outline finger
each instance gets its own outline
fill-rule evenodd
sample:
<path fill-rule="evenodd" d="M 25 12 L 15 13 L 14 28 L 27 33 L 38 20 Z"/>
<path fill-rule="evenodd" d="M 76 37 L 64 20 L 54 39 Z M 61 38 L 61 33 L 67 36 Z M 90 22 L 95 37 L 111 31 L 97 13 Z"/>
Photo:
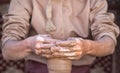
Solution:
<path fill-rule="evenodd" d="M 38 47 L 44 49 L 49 49 L 54 46 L 56 45 L 53 44 L 42 44 Z"/>
<path fill-rule="evenodd" d="M 36 36 L 36 42 L 41 43 L 48 43 L 56 41 L 55 40 L 49 37 L 45 37 L 44 35 L 40 35 Z"/>
<path fill-rule="evenodd" d="M 75 52 L 55 52 L 51 54 L 55 56 L 68 57 L 74 57 L 82 55 L 82 51 L 77 51 Z"/>
<path fill-rule="evenodd" d="M 74 40 L 76 38 L 74 37 L 70 37 L 66 40 Z"/>
<path fill-rule="evenodd" d="M 68 47 L 63 47 L 57 46 L 59 47 L 55 46 L 51 48 L 51 52 L 70 52 L 70 49 L 66 48 Z"/>
<path fill-rule="evenodd" d="M 57 42 L 56 43 L 57 46 L 66 47 L 72 46 L 76 45 L 76 42 L 73 40 L 69 40 L 65 41 L 61 41 Z"/>
<path fill-rule="evenodd" d="M 50 37 L 46 37 L 50 35 L 37 35 L 36 38 L 36 42 L 41 43 L 56 43 L 54 42 L 59 41 L 61 40 L 54 39 Z"/>
<path fill-rule="evenodd" d="M 45 38 L 43 43 L 56 43 L 54 42 L 58 41 L 60 40 L 49 38 Z"/>
<path fill-rule="evenodd" d="M 69 53 L 57 52 L 52 53 L 53 56 L 58 57 L 71 57 L 76 56 L 76 53 L 75 52 Z"/>
<path fill-rule="evenodd" d="M 55 46 L 51 48 L 51 52 L 70 52 L 81 51 L 81 48 L 77 47 L 62 47 L 58 46 L 58 47 Z"/>
<path fill-rule="evenodd" d="M 81 56 L 83 55 L 77 55 L 75 56 L 70 56 L 66 57 L 68 56 L 64 56 L 58 57 L 62 59 L 74 60 L 78 60 L 83 57 Z"/>
<path fill-rule="evenodd" d="M 73 52 L 69 53 L 61 53 L 61 56 L 72 57 L 76 56 L 76 52 Z"/>
<path fill-rule="evenodd" d="M 70 40 L 74 40 L 78 41 L 79 40 L 84 40 L 82 38 L 76 37 L 71 37 L 67 39 Z"/>
<path fill-rule="evenodd" d="M 49 58 L 53 58 L 53 56 L 49 54 L 41 54 L 42 57 Z"/>
<path fill-rule="evenodd" d="M 41 54 L 51 54 L 52 53 L 50 49 L 41 49 Z"/>
<path fill-rule="evenodd" d="M 37 55 L 41 54 L 41 50 L 39 50 L 35 49 L 34 51 L 36 55 Z"/>
<path fill-rule="evenodd" d="M 47 34 L 42 34 L 41 36 L 41 34 L 38 36 L 45 37 L 51 37 L 51 35 Z"/>
<path fill-rule="evenodd" d="M 61 59 L 73 60 L 76 60 L 76 57 L 61 57 Z"/>

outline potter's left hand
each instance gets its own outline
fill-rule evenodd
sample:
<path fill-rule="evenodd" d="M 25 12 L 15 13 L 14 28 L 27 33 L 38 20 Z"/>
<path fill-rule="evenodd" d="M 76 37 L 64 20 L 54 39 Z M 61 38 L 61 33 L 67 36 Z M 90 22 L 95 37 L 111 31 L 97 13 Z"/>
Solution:
<path fill-rule="evenodd" d="M 89 42 L 83 39 L 79 38 L 69 38 L 68 40 L 64 41 L 62 41 L 56 42 L 56 46 L 52 47 L 51 49 L 53 53 L 52 55 L 55 57 L 63 58 L 64 59 L 77 60 L 79 59 L 86 54 L 86 50 L 89 46 L 88 42 L 89 44 Z"/>

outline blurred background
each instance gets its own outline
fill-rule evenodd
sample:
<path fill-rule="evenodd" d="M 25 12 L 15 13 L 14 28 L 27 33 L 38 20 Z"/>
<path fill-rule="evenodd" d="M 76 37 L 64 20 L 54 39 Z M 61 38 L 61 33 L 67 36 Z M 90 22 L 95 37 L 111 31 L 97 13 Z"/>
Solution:
<path fill-rule="evenodd" d="M 120 73 L 120 57 L 119 59 L 120 55 L 120 44 L 119 46 L 120 42 L 120 35 L 117 40 L 118 42 L 117 47 L 116 45 L 116 49 L 113 55 L 111 55 L 104 57 L 100 58 L 98 57 L 91 67 L 92 68 L 91 73 Z M 7 61 L 3 59 L 1 52 L 1 49 L 0 51 L 0 73 L 24 73 L 25 62 L 24 60 L 14 61 Z M 120 0 L 107 0 L 109 5 L 109 12 L 110 12 L 114 13 L 116 17 L 115 22 L 120 28 Z M 1 26 L 2 27 L 3 22 L 2 17 L 2 15 L 7 13 L 9 6 L 9 4 L 10 0 L 0 0 L 0 39 L 2 34 L 1 32 L 2 32 Z M 1 45 L 1 40 L 0 43 Z"/>

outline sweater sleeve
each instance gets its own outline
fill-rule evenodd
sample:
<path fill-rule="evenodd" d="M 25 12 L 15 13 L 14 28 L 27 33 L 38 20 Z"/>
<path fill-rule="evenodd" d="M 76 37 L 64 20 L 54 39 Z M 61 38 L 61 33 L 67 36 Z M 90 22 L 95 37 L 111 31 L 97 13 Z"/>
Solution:
<path fill-rule="evenodd" d="M 95 40 L 102 38 L 104 36 L 109 36 L 112 40 L 113 38 L 113 40 L 116 44 L 116 37 L 118 37 L 119 33 L 119 28 L 118 27 L 114 22 L 114 18 L 115 18 L 113 14 L 108 12 L 107 13 L 108 5 L 106 0 L 92 0 L 91 5 L 90 21 L 91 25 L 90 30 L 91 28 L 92 35 Z"/>
<path fill-rule="evenodd" d="M 27 35 L 29 31 L 30 26 L 29 22 L 30 18 L 30 15 L 27 9 L 22 5 L 21 0 L 11 0 L 10 7 L 7 14 L 3 15 L 3 18 L 4 22 L 2 28 L 3 29 L 2 36 L 2 45 L 5 44 L 6 41 L 11 40 L 19 40 L 24 39 Z"/>

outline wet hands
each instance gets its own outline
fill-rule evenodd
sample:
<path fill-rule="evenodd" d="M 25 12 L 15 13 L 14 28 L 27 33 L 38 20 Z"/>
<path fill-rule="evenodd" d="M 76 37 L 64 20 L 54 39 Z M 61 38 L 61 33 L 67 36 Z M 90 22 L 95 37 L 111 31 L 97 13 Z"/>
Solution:
<path fill-rule="evenodd" d="M 88 47 L 88 46 L 84 39 L 78 38 L 69 38 L 66 40 L 64 40 L 64 41 L 51 38 L 51 36 L 47 35 L 38 35 L 36 36 L 30 37 L 29 40 L 31 42 L 31 46 L 32 52 L 33 52 L 37 55 L 44 56 L 42 57 L 49 58 L 60 58 L 64 59 L 77 60 L 81 58 L 82 56 L 86 54 L 86 50 Z"/>
<path fill-rule="evenodd" d="M 50 50 L 51 47 L 55 45 L 53 44 L 57 41 L 54 39 L 52 39 L 50 35 L 38 35 L 34 36 L 27 38 L 27 40 L 30 44 L 30 47 L 29 47 L 33 53 L 35 53 L 37 55 L 44 54 L 51 53 Z"/>
<path fill-rule="evenodd" d="M 68 40 L 64 41 L 57 40 L 53 43 L 51 45 L 49 44 L 50 45 L 43 44 L 45 45 L 41 45 L 40 49 L 41 47 L 41 54 L 43 57 L 50 58 L 60 58 L 65 59 L 76 60 L 80 59 L 84 54 L 85 56 L 86 49 L 84 40 L 80 38 L 69 38 Z"/>
<path fill-rule="evenodd" d="M 77 60 L 81 58 L 85 53 L 85 49 L 83 41 L 83 39 L 79 38 L 69 38 L 68 40 L 64 41 L 62 41 L 56 42 L 56 46 L 52 47 L 51 50 L 53 53 L 52 55 L 56 57 L 63 58 L 64 59 Z"/>

